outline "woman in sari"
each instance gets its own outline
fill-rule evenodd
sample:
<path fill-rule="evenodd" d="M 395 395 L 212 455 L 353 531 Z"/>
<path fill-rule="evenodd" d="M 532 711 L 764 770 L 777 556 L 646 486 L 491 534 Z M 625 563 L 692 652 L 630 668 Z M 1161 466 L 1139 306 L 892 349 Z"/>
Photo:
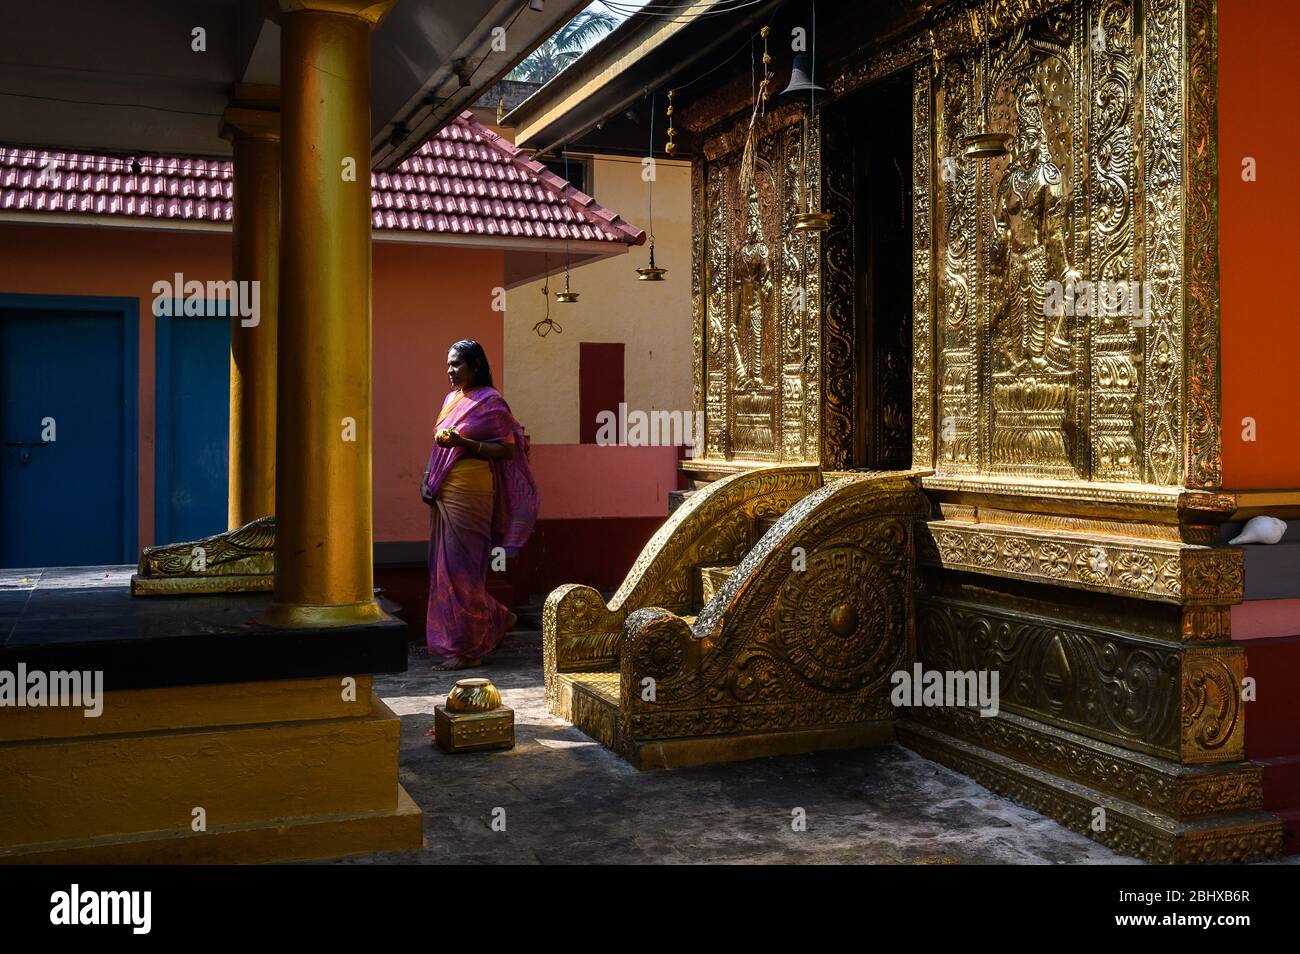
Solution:
<path fill-rule="evenodd" d="M 517 617 L 488 593 L 485 578 L 497 546 L 508 556 L 516 555 L 530 536 L 538 513 L 538 496 L 527 458 L 523 430 L 494 386 L 485 352 L 477 341 L 461 340 L 448 351 L 448 377 L 453 389 L 444 400 L 435 429 L 435 441 L 422 487 L 423 499 L 432 507 L 429 552 L 430 591 L 426 619 L 426 641 L 431 654 L 444 658 L 436 669 L 461 669 L 480 665 L 483 658 L 497 647 Z"/>

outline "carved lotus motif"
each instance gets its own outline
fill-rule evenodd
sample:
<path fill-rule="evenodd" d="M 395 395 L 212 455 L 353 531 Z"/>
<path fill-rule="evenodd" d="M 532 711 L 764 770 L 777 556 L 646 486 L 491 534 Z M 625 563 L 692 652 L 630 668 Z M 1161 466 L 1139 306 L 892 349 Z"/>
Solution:
<path fill-rule="evenodd" d="M 664 679 L 677 673 L 680 669 L 685 657 L 685 648 L 678 635 L 670 628 L 662 625 L 649 627 L 643 630 L 635 648 L 637 672 L 656 679 Z"/>
<path fill-rule="evenodd" d="M 1158 579 L 1157 586 L 1172 595 L 1179 596 L 1182 588 L 1180 566 L 1178 559 L 1173 558 L 1162 561 L 1158 571 Z"/>
<path fill-rule="evenodd" d="M 964 563 L 967 559 L 965 539 L 959 534 L 953 533 L 941 533 L 936 535 L 936 543 L 944 563 Z"/>
<path fill-rule="evenodd" d="M 1074 562 L 1076 574 L 1081 581 L 1096 585 L 1105 583 L 1110 579 L 1113 569 L 1106 551 L 1099 547 L 1088 547 L 1081 550 L 1076 557 Z"/>
<path fill-rule="evenodd" d="M 1010 538 L 1003 542 L 1002 552 L 1006 568 L 1015 572 L 1026 572 L 1033 566 L 1032 548 L 1025 540 Z"/>
<path fill-rule="evenodd" d="M 970 541 L 970 551 L 972 559 L 981 566 L 991 566 L 996 563 L 998 554 L 996 541 L 993 537 L 979 533 Z"/>
<path fill-rule="evenodd" d="M 1063 546 L 1052 543 L 1044 543 L 1039 546 L 1038 553 L 1039 564 L 1043 573 L 1049 577 L 1058 578 L 1064 577 L 1069 573 L 1071 565 L 1070 554 Z"/>
<path fill-rule="evenodd" d="M 1149 556 L 1139 553 L 1124 553 L 1118 557 L 1116 564 L 1116 578 L 1118 583 L 1128 589 L 1141 590 L 1146 590 L 1150 588 L 1156 579 L 1156 567 L 1154 562 Z"/>
<path fill-rule="evenodd" d="M 783 588 L 777 612 L 777 630 L 784 645 L 787 664 L 809 683 L 829 691 L 853 691 L 881 677 L 893 662 L 890 651 L 895 641 L 881 636 L 899 633 L 902 618 L 898 611 L 898 588 L 886 568 L 857 547 L 826 547 L 810 556 L 806 572 L 791 574 Z"/>

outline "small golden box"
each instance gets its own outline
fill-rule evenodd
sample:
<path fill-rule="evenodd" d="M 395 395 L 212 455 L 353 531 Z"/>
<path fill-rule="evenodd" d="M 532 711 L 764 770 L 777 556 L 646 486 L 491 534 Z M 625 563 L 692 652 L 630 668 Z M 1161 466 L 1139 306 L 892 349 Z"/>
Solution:
<path fill-rule="evenodd" d="M 499 749 L 510 749 L 514 747 L 514 714 L 511 708 L 503 706 L 487 711 L 450 712 L 445 705 L 436 705 L 435 710 L 435 740 L 438 746 L 450 753 Z"/>

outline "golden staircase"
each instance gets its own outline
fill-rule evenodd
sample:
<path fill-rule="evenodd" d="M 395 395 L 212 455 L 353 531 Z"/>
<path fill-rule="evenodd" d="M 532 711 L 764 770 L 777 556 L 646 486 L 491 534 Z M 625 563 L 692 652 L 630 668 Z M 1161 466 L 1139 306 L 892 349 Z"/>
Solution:
<path fill-rule="evenodd" d="M 890 676 L 913 658 L 913 524 L 930 511 L 913 473 L 849 473 L 826 480 L 814 464 L 761 467 L 721 479 L 692 494 L 653 537 L 608 605 L 597 591 L 575 583 L 558 588 L 546 600 L 543 625 L 547 708 L 645 770 L 879 743 L 893 739 Z"/>

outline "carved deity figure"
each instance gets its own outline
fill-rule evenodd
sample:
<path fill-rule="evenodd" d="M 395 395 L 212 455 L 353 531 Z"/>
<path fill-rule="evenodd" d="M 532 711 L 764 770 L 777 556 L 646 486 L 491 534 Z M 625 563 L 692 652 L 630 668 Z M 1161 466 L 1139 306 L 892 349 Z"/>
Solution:
<path fill-rule="evenodd" d="M 992 258 L 995 276 L 995 306 L 994 327 L 1004 372 L 1061 375 L 1071 371 L 1071 354 L 1064 314 L 1054 314 L 1047 301 L 1049 281 L 1071 286 L 1078 278 L 1066 258 L 1062 221 L 1067 199 L 1061 171 L 1053 160 L 1044 130 L 1038 91 L 1027 77 L 1016 92 L 1016 127 L 1008 168 L 998 184 L 994 206 Z"/>
<path fill-rule="evenodd" d="M 736 256 L 737 313 L 733 331 L 733 355 L 736 364 L 738 389 L 745 390 L 767 384 L 763 345 L 773 337 L 770 330 L 774 288 L 769 249 L 763 236 L 757 188 L 752 185 L 747 196 L 744 238 Z"/>

